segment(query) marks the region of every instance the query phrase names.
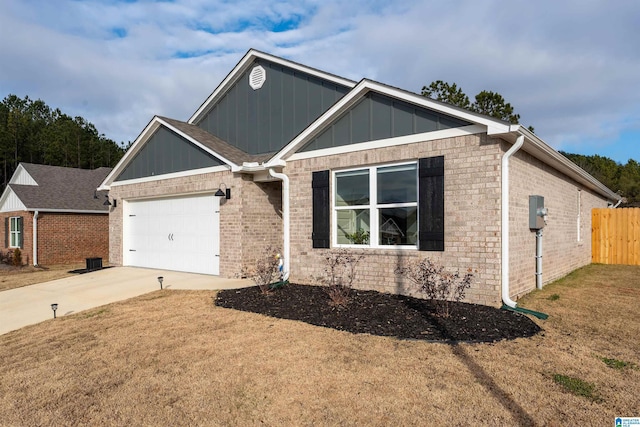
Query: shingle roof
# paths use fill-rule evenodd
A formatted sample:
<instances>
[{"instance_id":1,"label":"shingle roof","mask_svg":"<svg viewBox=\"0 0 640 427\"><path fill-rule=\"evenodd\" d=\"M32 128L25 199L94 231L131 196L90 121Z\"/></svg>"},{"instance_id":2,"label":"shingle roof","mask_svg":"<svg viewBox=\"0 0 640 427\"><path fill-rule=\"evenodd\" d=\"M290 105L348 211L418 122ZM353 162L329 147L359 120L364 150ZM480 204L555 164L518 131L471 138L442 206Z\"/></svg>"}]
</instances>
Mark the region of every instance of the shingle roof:
<instances>
[{"instance_id":1,"label":"shingle roof","mask_svg":"<svg viewBox=\"0 0 640 427\"><path fill-rule=\"evenodd\" d=\"M241 165L245 162L256 162L260 163L268 160L272 157L274 153L254 155L249 154L237 148L217 137L202 129L195 125L165 117L158 116L158 118L164 121L202 144L216 153L237 165Z\"/></svg>"},{"instance_id":2,"label":"shingle roof","mask_svg":"<svg viewBox=\"0 0 640 427\"><path fill-rule=\"evenodd\" d=\"M9 184L10 188L28 209L43 209L77 211L101 211L108 212L108 206L104 206L106 192L96 192L96 189L112 169L103 167L92 170L81 169L25 163L20 163L24 168L37 183L37 186L29 185ZM94 198L95 193L98 197Z\"/></svg>"}]
</instances>

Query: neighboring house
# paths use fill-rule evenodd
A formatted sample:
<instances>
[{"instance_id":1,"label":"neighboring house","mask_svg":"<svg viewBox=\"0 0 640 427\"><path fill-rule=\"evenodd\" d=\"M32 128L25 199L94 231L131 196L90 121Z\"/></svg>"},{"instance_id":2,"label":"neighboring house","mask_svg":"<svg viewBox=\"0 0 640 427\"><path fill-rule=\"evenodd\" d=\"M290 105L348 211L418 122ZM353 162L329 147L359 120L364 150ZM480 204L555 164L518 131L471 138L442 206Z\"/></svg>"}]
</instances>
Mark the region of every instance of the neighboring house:
<instances>
[{"instance_id":1,"label":"neighboring house","mask_svg":"<svg viewBox=\"0 0 640 427\"><path fill-rule=\"evenodd\" d=\"M107 192L97 192L96 189L109 173L112 168L100 168L93 170L88 170L24 163L20 163L0 198L1 243L5 253L20 247L23 263L37 265L48 265L84 262L86 258L99 258L108 259L109 245L109 205L105 205Z\"/></svg>"},{"instance_id":2,"label":"neighboring house","mask_svg":"<svg viewBox=\"0 0 640 427\"><path fill-rule=\"evenodd\" d=\"M100 187L119 203L110 213L110 263L170 269L233 277L251 268L269 245L282 248L285 273L291 281L306 283L323 272L326 251L337 248L357 249L367 255L361 263L356 287L410 294L410 284L393 274L396 265L427 256L453 270L478 272L466 300L494 306L536 288L536 237L529 227L529 195L543 196L548 213L544 234L543 281L547 283L591 261L590 209L616 203L619 197L525 128L471 112L371 80L353 81L251 49L186 122L155 116Z\"/></svg>"}]
</instances>

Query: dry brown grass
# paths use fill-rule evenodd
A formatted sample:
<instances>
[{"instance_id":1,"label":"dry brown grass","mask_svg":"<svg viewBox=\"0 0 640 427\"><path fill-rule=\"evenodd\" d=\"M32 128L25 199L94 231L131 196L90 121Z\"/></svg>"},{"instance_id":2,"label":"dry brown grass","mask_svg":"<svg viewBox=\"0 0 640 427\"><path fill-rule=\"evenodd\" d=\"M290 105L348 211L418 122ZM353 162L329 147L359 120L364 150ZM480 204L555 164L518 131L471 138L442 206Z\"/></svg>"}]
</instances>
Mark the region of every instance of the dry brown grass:
<instances>
[{"instance_id":1,"label":"dry brown grass","mask_svg":"<svg viewBox=\"0 0 640 427\"><path fill-rule=\"evenodd\" d=\"M68 272L77 269L84 268L83 264L61 265L56 265L44 267L23 266L19 268L10 267L4 264L0 266L0 291L12 289L67 277L73 274Z\"/></svg>"},{"instance_id":2,"label":"dry brown grass","mask_svg":"<svg viewBox=\"0 0 640 427\"><path fill-rule=\"evenodd\" d=\"M640 369L609 369L599 356L640 364L640 328L637 317L640 294L640 267L590 266L525 298L523 305L549 314L544 333L532 338L492 344L460 344L455 346L347 333L213 306L214 291L159 291L136 299L53 320L0 336L0 420L7 425L418 425L611 425L615 416L638 416L639 404ZM571 394L553 381L553 374L566 375L594 383L601 400L597 402Z\"/></svg>"}]
</instances>

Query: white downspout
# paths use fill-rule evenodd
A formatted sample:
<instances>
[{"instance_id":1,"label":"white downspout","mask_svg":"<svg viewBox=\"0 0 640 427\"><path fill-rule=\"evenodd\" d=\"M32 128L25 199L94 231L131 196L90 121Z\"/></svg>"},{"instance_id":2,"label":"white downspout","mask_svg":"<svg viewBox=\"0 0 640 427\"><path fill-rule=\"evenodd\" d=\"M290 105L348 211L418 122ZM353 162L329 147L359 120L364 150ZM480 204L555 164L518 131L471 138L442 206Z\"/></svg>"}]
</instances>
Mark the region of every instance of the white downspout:
<instances>
[{"instance_id":1,"label":"white downspout","mask_svg":"<svg viewBox=\"0 0 640 427\"><path fill-rule=\"evenodd\" d=\"M283 281L288 280L290 269L290 225L289 188L289 177L283 173L275 172L273 168L269 168L269 175L282 181L282 205L283 227L283 257L284 261L283 270Z\"/></svg>"},{"instance_id":2,"label":"white downspout","mask_svg":"<svg viewBox=\"0 0 640 427\"><path fill-rule=\"evenodd\" d=\"M524 135L518 137L515 143L502 157L501 178L501 246L501 268L502 272L501 283L501 288L502 300L504 304L512 308L516 307L517 303L510 298L509 293L509 193L509 158L523 146L524 142Z\"/></svg>"},{"instance_id":3,"label":"white downspout","mask_svg":"<svg viewBox=\"0 0 640 427\"><path fill-rule=\"evenodd\" d=\"M543 275L542 266L542 240L543 234L542 229L538 229L536 233L536 274L535 272L536 278L536 288L540 290L543 288L542 281L542 273Z\"/></svg>"},{"instance_id":4,"label":"white downspout","mask_svg":"<svg viewBox=\"0 0 640 427\"><path fill-rule=\"evenodd\" d=\"M34 213L33 222L33 242L32 246L33 250L33 264L34 266L38 266L38 256L37 258L38 248L37 244L38 240L38 231L37 222L39 214L39 211L36 210Z\"/></svg>"}]
</instances>

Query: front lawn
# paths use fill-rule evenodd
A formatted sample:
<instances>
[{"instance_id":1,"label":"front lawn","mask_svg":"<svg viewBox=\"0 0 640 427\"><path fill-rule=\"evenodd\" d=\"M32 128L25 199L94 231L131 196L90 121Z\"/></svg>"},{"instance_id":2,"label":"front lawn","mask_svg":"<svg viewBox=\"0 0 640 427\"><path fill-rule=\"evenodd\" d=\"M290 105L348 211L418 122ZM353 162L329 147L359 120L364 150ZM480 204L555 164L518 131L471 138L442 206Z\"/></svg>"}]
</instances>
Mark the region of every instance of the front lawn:
<instances>
[{"instance_id":1,"label":"front lawn","mask_svg":"<svg viewBox=\"0 0 640 427\"><path fill-rule=\"evenodd\" d=\"M544 330L532 337L482 344L446 344L354 333L215 306L216 292L166 290L34 325L0 336L0 420L7 425L381 425L612 425L615 416L637 416L640 405L640 323L637 319L640 296L640 267L591 265L520 300L521 306L550 314L548 321L532 320Z\"/></svg>"},{"instance_id":2,"label":"front lawn","mask_svg":"<svg viewBox=\"0 0 640 427\"><path fill-rule=\"evenodd\" d=\"M29 266L15 267L0 263L0 291L12 289L67 277L72 275L71 271L84 267L80 264L60 265L56 265L44 267L37 267Z\"/></svg>"}]
</instances>

